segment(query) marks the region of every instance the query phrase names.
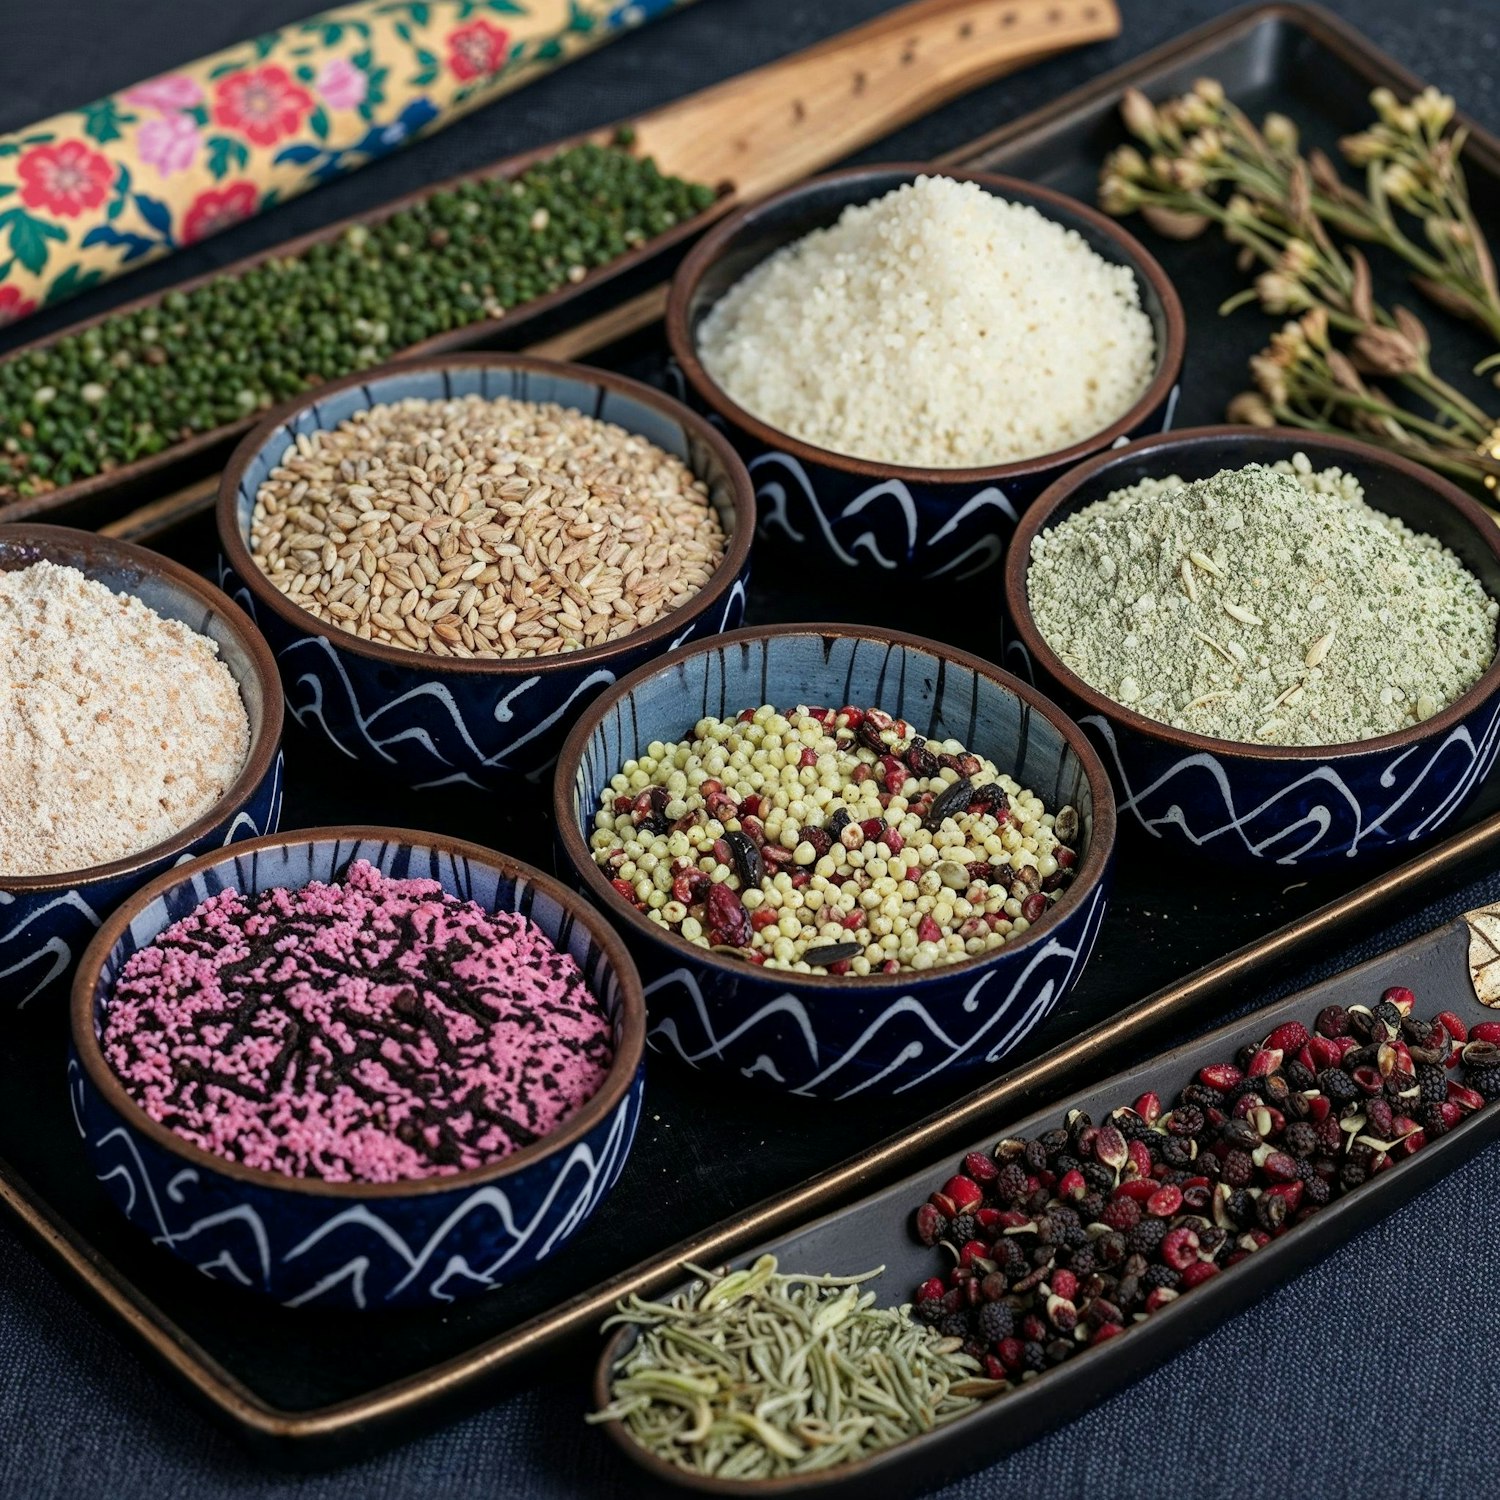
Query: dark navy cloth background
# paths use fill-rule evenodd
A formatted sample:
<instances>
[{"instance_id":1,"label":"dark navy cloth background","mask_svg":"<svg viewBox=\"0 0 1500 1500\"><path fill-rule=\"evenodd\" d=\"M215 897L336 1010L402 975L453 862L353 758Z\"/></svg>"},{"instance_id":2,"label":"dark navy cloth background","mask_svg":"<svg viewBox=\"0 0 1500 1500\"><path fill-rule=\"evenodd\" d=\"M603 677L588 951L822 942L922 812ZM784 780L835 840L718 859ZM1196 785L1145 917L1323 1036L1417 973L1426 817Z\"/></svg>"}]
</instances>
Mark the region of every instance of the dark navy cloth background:
<instances>
[{"instance_id":1,"label":"dark navy cloth background","mask_svg":"<svg viewBox=\"0 0 1500 1500\"><path fill-rule=\"evenodd\" d=\"M1500 1457L1496 1351L1500 1351L1500 1148L1495 1148L1321 1265L1214 1331L1176 1361L1050 1437L941 1492L951 1500L989 1496L1060 1497L1429 1497L1495 1494ZM262 1467L193 1409L63 1289L8 1226L0 1223L0 1496L178 1500L295 1495L317 1500L634 1494L634 1475L601 1437L582 1428L585 1364L562 1362L478 1415L341 1470L297 1477ZM888 7L883 0L700 0L696 7L623 40L404 153L89 298L89 309L195 272L418 186L661 102L811 43ZM16 128L315 9L318 0L0 0L0 131ZM869 156L918 160L951 148L1222 11L1216 0L1122 0L1126 30L1113 44L1054 61L974 94L908 129ZM1500 5L1494 0L1336 0L1332 6L1409 66L1449 90L1478 121L1500 130ZM1500 892L1500 876L1407 915L1364 951L1331 955L1323 974L1386 948Z\"/></svg>"}]
</instances>

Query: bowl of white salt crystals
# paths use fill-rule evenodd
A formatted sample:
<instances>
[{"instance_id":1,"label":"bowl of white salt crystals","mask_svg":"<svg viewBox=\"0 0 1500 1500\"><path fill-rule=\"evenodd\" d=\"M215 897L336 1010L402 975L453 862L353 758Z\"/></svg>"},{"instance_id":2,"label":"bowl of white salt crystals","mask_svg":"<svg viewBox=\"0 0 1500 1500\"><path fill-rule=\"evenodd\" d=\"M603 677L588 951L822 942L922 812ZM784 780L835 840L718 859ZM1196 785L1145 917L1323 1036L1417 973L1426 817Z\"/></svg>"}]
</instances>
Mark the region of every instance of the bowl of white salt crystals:
<instances>
[{"instance_id":1,"label":"bowl of white salt crystals","mask_svg":"<svg viewBox=\"0 0 1500 1500\"><path fill-rule=\"evenodd\" d=\"M727 440L705 420L662 392L609 372L521 355L459 354L407 361L327 384L273 413L239 445L221 480L217 518L225 587L248 609L273 648L290 712L337 750L418 789L462 783L496 789L545 774L573 723L592 697L657 654L741 623L756 512L749 476Z\"/></svg>"},{"instance_id":2,"label":"bowl of white salt crystals","mask_svg":"<svg viewBox=\"0 0 1500 1500\"><path fill-rule=\"evenodd\" d=\"M1069 466L1124 439L1169 427L1184 354L1185 320L1179 299L1162 268L1138 241L1096 210L1048 189L994 174L896 165L845 170L814 179L727 216L685 259L672 284L665 327L690 398L721 422L748 463L759 503L763 536L788 538L822 563L958 581L996 568L1025 505Z\"/></svg>"},{"instance_id":3,"label":"bowl of white salt crystals","mask_svg":"<svg viewBox=\"0 0 1500 1500\"><path fill-rule=\"evenodd\" d=\"M137 889L171 866L198 854L277 829L282 799L282 702L271 652L247 617L218 589L179 564L137 546L66 528L19 524L0 528L0 983L0 1002L24 1003L45 991L57 994L102 920Z\"/></svg>"},{"instance_id":4,"label":"bowl of white salt crystals","mask_svg":"<svg viewBox=\"0 0 1500 1500\"><path fill-rule=\"evenodd\" d=\"M1172 846L1218 859L1304 865L1400 852L1439 831L1480 788L1500 749L1500 661L1495 650L1500 593L1500 526L1470 497L1422 467L1354 439L1289 430L1216 426L1136 442L1082 465L1048 490L1021 522L1006 569L1007 663L1066 703L1103 754L1124 814Z\"/></svg>"}]
</instances>

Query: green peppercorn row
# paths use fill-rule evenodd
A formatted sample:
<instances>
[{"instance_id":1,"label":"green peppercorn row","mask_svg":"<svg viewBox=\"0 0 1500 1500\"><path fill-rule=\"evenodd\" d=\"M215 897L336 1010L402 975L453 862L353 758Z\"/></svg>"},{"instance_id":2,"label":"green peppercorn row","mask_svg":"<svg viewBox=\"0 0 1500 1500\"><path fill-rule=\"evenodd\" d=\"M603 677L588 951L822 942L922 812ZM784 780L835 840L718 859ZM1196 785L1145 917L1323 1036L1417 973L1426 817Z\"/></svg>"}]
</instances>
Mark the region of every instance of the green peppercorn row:
<instances>
[{"instance_id":1,"label":"green peppercorn row","mask_svg":"<svg viewBox=\"0 0 1500 1500\"><path fill-rule=\"evenodd\" d=\"M379 364L413 344L507 312L588 274L712 205L713 190L663 174L653 162L612 146L582 145L544 160L513 179L472 181L439 191L375 224L352 226L337 238L161 298L157 304L118 314L42 348L0 361L0 505L90 477L239 421L326 381Z\"/></svg>"}]
</instances>

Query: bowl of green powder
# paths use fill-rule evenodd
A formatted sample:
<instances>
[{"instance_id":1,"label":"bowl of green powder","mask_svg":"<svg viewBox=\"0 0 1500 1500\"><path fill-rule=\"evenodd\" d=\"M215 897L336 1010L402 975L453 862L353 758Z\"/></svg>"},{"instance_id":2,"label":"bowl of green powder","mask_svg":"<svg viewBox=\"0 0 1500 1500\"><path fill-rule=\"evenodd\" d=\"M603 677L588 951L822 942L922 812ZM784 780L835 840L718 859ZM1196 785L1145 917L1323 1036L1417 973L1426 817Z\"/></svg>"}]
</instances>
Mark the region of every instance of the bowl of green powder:
<instances>
[{"instance_id":1,"label":"bowl of green powder","mask_svg":"<svg viewBox=\"0 0 1500 1500\"><path fill-rule=\"evenodd\" d=\"M1010 664L1069 703L1109 765L1122 807L1158 839L1221 859L1297 865L1394 853L1435 834L1478 791L1500 748L1500 665L1495 652L1500 593L1500 528L1474 500L1419 466L1351 438L1217 426L1132 443L1085 463L1051 486L1021 519L1005 570Z\"/></svg>"}]
</instances>

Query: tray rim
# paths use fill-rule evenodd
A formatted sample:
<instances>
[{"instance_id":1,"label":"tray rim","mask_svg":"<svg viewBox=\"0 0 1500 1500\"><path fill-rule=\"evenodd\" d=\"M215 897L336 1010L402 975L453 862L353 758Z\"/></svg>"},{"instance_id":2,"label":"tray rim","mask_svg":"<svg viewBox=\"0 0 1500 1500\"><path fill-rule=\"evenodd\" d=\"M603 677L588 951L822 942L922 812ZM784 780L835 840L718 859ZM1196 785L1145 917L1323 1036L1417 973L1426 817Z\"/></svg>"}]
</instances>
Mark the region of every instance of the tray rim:
<instances>
[{"instance_id":1,"label":"tray rim","mask_svg":"<svg viewBox=\"0 0 1500 1500\"><path fill-rule=\"evenodd\" d=\"M557 1342L587 1333L621 1294L672 1285L684 1258L712 1264L816 1216L806 1210L874 1190L891 1166L937 1157L992 1116L1046 1098L1049 1078L1088 1071L1112 1047L1231 987L1256 967L1284 961L1358 916L1371 915L1398 895L1500 842L1499 812L1264 936L1197 968L1090 1029L916 1124L861 1157L844 1161L787 1192L761 1201L502 1334L384 1387L320 1407L287 1410L261 1398L192 1338L47 1205L41 1194L0 1156L0 1204L29 1232L31 1249L49 1252L51 1269L66 1272L76 1290L87 1292L182 1382L192 1398L234 1424L242 1437L264 1450L313 1459L316 1443L354 1437L374 1427L412 1417L433 1401L467 1391ZM985 155L1024 137L1043 136L1076 111L1093 106L1149 72L1174 65L1277 19L1305 33L1374 83L1414 92L1426 83L1347 23L1314 3L1250 3L1125 62L1036 110L933 159L941 164L984 163ZM1500 176L1500 139L1471 122L1470 150Z\"/></svg>"}]
</instances>

